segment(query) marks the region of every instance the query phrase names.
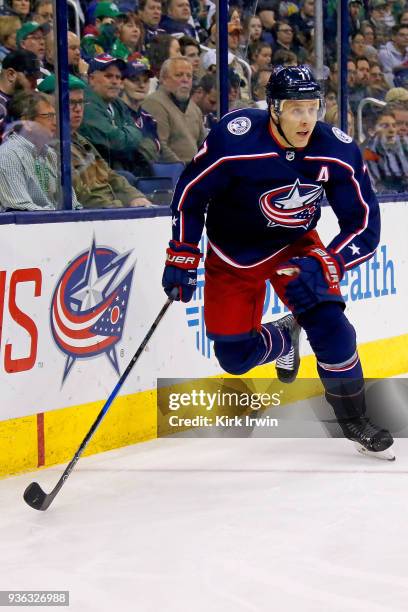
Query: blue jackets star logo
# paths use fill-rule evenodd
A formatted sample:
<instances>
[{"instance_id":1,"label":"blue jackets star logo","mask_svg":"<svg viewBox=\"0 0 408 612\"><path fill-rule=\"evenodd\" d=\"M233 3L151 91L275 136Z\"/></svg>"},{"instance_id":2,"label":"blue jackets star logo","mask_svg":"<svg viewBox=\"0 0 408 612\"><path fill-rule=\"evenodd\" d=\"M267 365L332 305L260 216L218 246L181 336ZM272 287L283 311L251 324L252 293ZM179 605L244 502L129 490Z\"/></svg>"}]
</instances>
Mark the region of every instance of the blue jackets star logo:
<instances>
[{"instance_id":1,"label":"blue jackets star logo","mask_svg":"<svg viewBox=\"0 0 408 612\"><path fill-rule=\"evenodd\" d=\"M296 179L295 183L291 185L286 185L265 193L260 198L260 207L262 212L268 221L268 226L271 227L279 226L287 228L297 228L302 227L307 229L314 217L318 212L320 208L320 203L324 193L322 185L300 183L299 179Z\"/></svg>"},{"instance_id":2,"label":"blue jackets star logo","mask_svg":"<svg viewBox=\"0 0 408 612\"><path fill-rule=\"evenodd\" d=\"M119 254L112 249L105 247L97 247L94 239L89 249L74 258L64 271L55 288L51 304L50 315L51 330L57 346L67 356L63 377L63 383L77 359L94 357L105 353L118 375L120 374L115 347L122 337L135 263L130 252Z\"/></svg>"}]
</instances>

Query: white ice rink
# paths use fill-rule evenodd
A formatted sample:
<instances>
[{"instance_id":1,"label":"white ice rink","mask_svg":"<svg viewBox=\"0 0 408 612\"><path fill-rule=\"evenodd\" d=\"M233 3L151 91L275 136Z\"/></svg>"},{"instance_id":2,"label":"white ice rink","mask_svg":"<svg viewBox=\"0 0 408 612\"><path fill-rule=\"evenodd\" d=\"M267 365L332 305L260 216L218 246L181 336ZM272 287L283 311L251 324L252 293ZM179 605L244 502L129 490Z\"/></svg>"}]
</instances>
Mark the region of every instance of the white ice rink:
<instances>
[{"instance_id":1,"label":"white ice rink","mask_svg":"<svg viewBox=\"0 0 408 612\"><path fill-rule=\"evenodd\" d=\"M170 612L310 612L406 612L408 608L408 439L398 439L394 445L397 461L389 462L359 456L350 442L340 439L203 439L157 440L81 460L48 511L42 513L29 508L22 500L23 489L35 478L49 492L61 474L63 466L0 481L1 509L0 539L2 554L0 588L4 590L27 589L70 590L70 608L71 612L105 611Z\"/></svg>"}]
</instances>

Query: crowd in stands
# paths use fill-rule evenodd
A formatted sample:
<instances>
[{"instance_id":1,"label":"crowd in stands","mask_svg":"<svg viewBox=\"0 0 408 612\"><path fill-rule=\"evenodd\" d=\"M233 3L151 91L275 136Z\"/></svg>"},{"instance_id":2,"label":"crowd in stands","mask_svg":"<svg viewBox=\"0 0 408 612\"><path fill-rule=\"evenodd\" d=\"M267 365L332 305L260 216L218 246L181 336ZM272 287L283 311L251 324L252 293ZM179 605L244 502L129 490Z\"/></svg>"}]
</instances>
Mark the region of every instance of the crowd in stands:
<instances>
[{"instance_id":1,"label":"crowd in stands","mask_svg":"<svg viewBox=\"0 0 408 612\"><path fill-rule=\"evenodd\" d=\"M151 194L140 187L142 179L153 179L159 164L175 165L179 171L194 157L207 133L217 121L216 42L215 3L211 0L79 0L85 18L79 37L70 13L68 40L69 94L74 208L99 208L153 206ZM53 11L56 3L50 0L3 0L0 16L0 203L2 210L48 210L57 208L59 199L56 143L55 60L55 40L53 30ZM349 0L349 52L347 66L347 79L349 99L347 132L358 140L376 192L405 192L408 185L408 0ZM314 68L315 0L231 0L229 4L228 43L229 110L247 107L267 109L265 89L274 65L308 64ZM326 106L326 122L338 124L337 0L327 0L324 4L324 51L323 84Z\"/></svg>"}]
</instances>

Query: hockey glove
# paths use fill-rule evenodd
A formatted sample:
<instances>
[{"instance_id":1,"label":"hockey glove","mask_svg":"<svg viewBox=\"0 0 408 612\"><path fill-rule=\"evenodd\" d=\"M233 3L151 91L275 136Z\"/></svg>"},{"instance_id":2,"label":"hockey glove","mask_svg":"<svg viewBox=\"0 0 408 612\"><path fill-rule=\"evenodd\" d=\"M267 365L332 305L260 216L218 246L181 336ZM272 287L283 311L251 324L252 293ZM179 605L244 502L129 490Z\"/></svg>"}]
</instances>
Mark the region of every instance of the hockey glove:
<instances>
[{"instance_id":1,"label":"hockey glove","mask_svg":"<svg viewBox=\"0 0 408 612\"><path fill-rule=\"evenodd\" d=\"M290 304L295 307L296 312L300 313L310 308L323 301L327 295L339 295L339 283L343 277L344 273L344 264L341 256L327 251L319 246L311 250L306 257L295 257L289 260L287 264L282 264L277 270L277 274L283 275L293 276L294 280L290 281L286 287L285 296Z\"/></svg>"},{"instance_id":2,"label":"hockey glove","mask_svg":"<svg viewBox=\"0 0 408 612\"><path fill-rule=\"evenodd\" d=\"M163 275L162 284L167 295L169 296L173 288L177 286L179 294L176 300L178 301L189 302L193 295L197 285L197 269L202 255L197 247L192 245L171 240L167 251L167 256L165 268Z\"/></svg>"}]
</instances>

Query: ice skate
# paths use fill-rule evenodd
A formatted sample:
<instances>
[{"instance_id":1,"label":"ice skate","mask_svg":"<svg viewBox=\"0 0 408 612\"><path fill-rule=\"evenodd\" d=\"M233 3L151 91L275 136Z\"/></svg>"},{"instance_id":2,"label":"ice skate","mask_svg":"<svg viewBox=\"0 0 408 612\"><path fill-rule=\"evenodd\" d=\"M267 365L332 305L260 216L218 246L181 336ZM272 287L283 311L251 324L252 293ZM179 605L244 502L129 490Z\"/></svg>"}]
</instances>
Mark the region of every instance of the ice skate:
<instances>
[{"instance_id":1,"label":"ice skate","mask_svg":"<svg viewBox=\"0 0 408 612\"><path fill-rule=\"evenodd\" d=\"M390 432L371 423L367 417L360 417L339 423L346 438L354 442L358 452L363 455L386 460L391 461L395 460L395 454L389 449L393 443L393 438Z\"/></svg>"},{"instance_id":2,"label":"ice skate","mask_svg":"<svg viewBox=\"0 0 408 612\"><path fill-rule=\"evenodd\" d=\"M291 383L296 379L300 364L299 343L301 328L298 324L293 315L288 315L272 323L282 331L287 330L290 335L292 346L289 352L285 355L276 359L275 365L278 379L284 383Z\"/></svg>"}]
</instances>

